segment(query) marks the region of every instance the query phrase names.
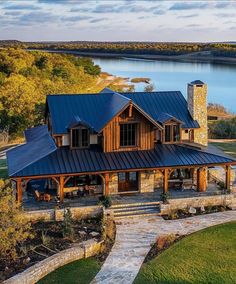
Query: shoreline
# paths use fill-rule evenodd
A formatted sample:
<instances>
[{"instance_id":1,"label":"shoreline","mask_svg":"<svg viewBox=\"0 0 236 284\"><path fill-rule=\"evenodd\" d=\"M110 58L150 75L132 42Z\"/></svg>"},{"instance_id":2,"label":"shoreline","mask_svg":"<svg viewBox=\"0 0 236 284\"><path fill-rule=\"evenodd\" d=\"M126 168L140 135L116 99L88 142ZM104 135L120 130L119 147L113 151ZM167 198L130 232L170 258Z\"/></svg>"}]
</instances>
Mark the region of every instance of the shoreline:
<instances>
[{"instance_id":1,"label":"shoreline","mask_svg":"<svg viewBox=\"0 0 236 284\"><path fill-rule=\"evenodd\" d=\"M94 52L80 51L64 49L57 49L59 50L51 49L27 49L25 50L32 51L41 51L55 53L73 54L73 55L94 57L113 58L120 58L134 60L149 60L170 61L196 63L200 63L223 64L228 64L235 65L236 63L236 58L228 57L216 57L208 55L204 56L191 54L179 55L162 55L144 54L140 54L118 53L114 53Z\"/></svg>"}]
</instances>

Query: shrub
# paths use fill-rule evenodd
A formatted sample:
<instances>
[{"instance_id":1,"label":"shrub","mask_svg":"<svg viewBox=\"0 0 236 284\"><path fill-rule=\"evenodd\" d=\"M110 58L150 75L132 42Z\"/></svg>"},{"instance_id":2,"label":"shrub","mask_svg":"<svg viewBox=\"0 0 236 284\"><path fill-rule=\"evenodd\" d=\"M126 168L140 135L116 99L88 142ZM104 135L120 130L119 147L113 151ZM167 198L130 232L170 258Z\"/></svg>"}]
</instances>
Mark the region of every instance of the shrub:
<instances>
[{"instance_id":1,"label":"shrub","mask_svg":"<svg viewBox=\"0 0 236 284\"><path fill-rule=\"evenodd\" d=\"M72 211L68 208L64 210L64 219L62 223L62 231L63 237L67 237L71 239L73 239L74 235L73 221L71 212Z\"/></svg>"},{"instance_id":2,"label":"shrub","mask_svg":"<svg viewBox=\"0 0 236 284\"><path fill-rule=\"evenodd\" d=\"M112 203L111 197L109 196L103 196L99 198L99 204L103 205L106 209L107 208L111 207Z\"/></svg>"},{"instance_id":3,"label":"shrub","mask_svg":"<svg viewBox=\"0 0 236 284\"><path fill-rule=\"evenodd\" d=\"M171 195L167 192L168 193L163 193L160 195L161 199L163 202L164 203L168 203L168 200L170 196Z\"/></svg>"}]
</instances>

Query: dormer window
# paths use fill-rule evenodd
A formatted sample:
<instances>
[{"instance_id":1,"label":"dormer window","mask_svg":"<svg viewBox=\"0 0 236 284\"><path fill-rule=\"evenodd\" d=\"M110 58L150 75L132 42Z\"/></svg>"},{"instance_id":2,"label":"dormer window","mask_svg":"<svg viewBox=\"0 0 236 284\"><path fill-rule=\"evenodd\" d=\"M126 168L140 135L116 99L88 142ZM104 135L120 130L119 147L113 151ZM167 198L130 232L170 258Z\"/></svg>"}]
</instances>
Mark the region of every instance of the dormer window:
<instances>
[{"instance_id":1,"label":"dormer window","mask_svg":"<svg viewBox=\"0 0 236 284\"><path fill-rule=\"evenodd\" d=\"M89 130L87 128L83 128L82 127L78 128L75 128L71 129L71 147L74 148L85 148L89 146Z\"/></svg>"},{"instance_id":2,"label":"dormer window","mask_svg":"<svg viewBox=\"0 0 236 284\"><path fill-rule=\"evenodd\" d=\"M179 142L180 140L180 125L178 124L168 124L170 125L165 125L165 133L164 138L165 136L165 141L163 142L168 143L172 143Z\"/></svg>"}]
</instances>

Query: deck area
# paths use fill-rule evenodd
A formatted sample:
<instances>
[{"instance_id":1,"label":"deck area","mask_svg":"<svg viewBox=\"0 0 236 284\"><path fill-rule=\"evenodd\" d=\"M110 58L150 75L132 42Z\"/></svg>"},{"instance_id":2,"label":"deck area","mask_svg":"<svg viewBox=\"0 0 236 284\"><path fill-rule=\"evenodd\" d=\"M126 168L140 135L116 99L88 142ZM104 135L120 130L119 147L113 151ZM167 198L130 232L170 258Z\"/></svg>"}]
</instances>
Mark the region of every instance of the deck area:
<instances>
[{"instance_id":1,"label":"deck area","mask_svg":"<svg viewBox=\"0 0 236 284\"><path fill-rule=\"evenodd\" d=\"M22 207L27 211L37 210L52 209L56 207L63 208L70 207L74 207L95 206L99 204L99 195L93 196L76 197L73 199L64 198L64 203L60 204L55 200L49 202L43 201L37 201L31 196L27 196L27 194L24 194L23 197ZM148 193L141 193L137 192L135 193L123 194L111 195L112 205L123 204L142 203L157 202L161 201L162 190L155 190L154 192ZM191 189L186 189L183 191L171 189L169 191L169 199L186 198L205 196L220 195L225 194L223 191L218 189L214 186L209 186L206 192L197 192Z\"/></svg>"}]
</instances>

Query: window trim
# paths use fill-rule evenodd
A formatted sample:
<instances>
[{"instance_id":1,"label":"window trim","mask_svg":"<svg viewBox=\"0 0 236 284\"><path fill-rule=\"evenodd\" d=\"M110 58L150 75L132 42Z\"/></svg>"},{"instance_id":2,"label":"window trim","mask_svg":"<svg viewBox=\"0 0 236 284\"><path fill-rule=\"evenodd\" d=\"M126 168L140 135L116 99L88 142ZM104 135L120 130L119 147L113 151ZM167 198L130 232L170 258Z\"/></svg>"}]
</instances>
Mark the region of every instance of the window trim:
<instances>
[{"instance_id":1,"label":"window trim","mask_svg":"<svg viewBox=\"0 0 236 284\"><path fill-rule=\"evenodd\" d=\"M70 129L70 149L82 149L89 148L90 146L90 132L88 128L84 127L74 127ZM80 146L73 146L73 131L75 130L79 130L78 141L79 139L78 144ZM86 146L82 146L82 140L83 142L82 135L82 131L83 129L87 130L87 138L88 144Z\"/></svg>"}]
</instances>

